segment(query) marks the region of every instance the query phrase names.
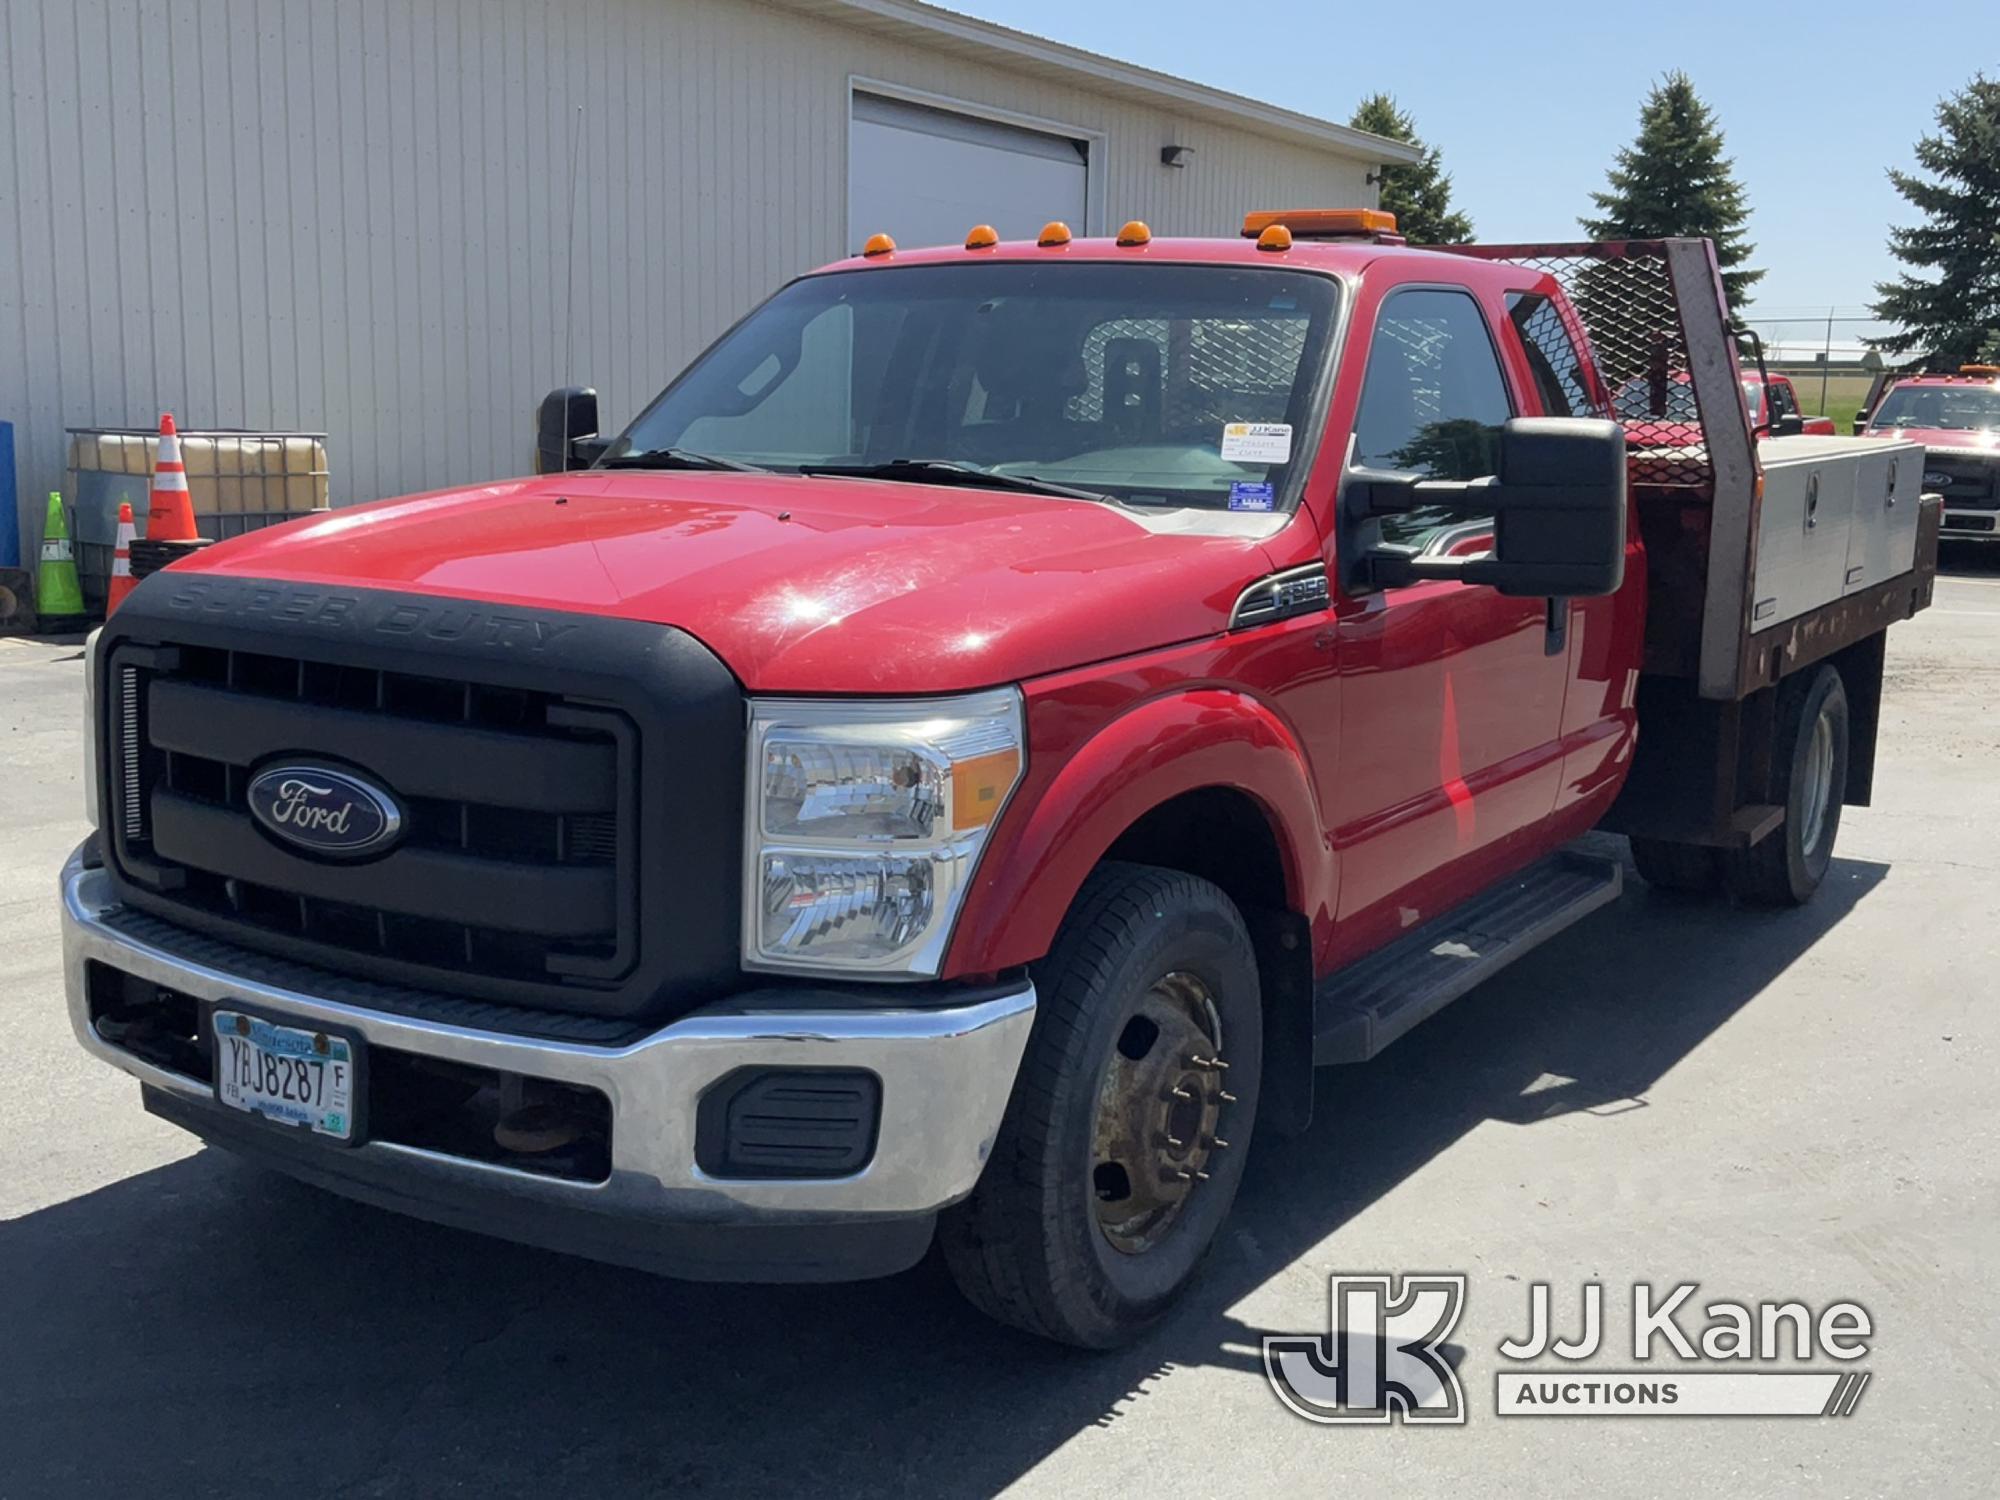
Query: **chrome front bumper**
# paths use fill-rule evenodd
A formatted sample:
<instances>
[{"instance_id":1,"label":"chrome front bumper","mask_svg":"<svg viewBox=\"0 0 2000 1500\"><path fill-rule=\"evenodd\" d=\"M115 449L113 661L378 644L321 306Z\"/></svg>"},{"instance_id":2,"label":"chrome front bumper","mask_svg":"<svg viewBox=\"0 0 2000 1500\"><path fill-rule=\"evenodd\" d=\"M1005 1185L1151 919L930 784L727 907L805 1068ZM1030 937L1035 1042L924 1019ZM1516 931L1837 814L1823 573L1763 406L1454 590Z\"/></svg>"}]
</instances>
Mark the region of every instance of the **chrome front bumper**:
<instances>
[{"instance_id":1,"label":"chrome front bumper","mask_svg":"<svg viewBox=\"0 0 2000 1500\"><path fill-rule=\"evenodd\" d=\"M680 1275L743 1280L834 1279L896 1271L922 1255L935 1212L970 1193L991 1150L1028 1037L1036 1003L1031 982L957 1006L897 1008L892 990L879 1006L797 988L756 991L704 1008L624 1046L601 1047L450 1026L333 1001L238 974L130 935L104 920L121 909L105 871L86 866L79 848L61 876L67 996L75 1034L86 1049L140 1080L152 1111L219 1144L350 1196L453 1225ZM611 1103L610 1175L587 1184L382 1140L345 1148L307 1140L218 1104L207 1081L164 1069L106 1041L91 1023L85 966L94 961L203 1001L246 1001L277 1018L344 1027L379 1047L596 1089ZM723 1179L704 1174L695 1161L696 1103L708 1086L744 1067L834 1067L872 1071L881 1082L880 1122L873 1156L859 1172L829 1179Z\"/></svg>"}]
</instances>

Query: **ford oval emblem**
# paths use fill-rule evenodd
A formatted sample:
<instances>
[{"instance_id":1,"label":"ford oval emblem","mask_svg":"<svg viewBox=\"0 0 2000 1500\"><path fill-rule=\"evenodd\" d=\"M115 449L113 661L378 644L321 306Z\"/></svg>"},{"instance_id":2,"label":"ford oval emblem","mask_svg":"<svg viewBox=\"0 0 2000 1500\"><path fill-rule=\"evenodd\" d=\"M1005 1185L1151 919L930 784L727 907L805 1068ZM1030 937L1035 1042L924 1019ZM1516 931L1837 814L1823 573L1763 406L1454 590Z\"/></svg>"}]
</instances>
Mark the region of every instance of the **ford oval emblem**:
<instances>
[{"instance_id":1,"label":"ford oval emblem","mask_svg":"<svg viewBox=\"0 0 2000 1500\"><path fill-rule=\"evenodd\" d=\"M1935 489L1949 488L1953 482L1953 476L1939 471L1925 471L1922 477L1926 486Z\"/></svg>"},{"instance_id":2,"label":"ford oval emblem","mask_svg":"<svg viewBox=\"0 0 2000 1500\"><path fill-rule=\"evenodd\" d=\"M397 840L403 829L403 812L390 793L355 774L316 763L289 763L271 766L255 775L247 786L248 807L254 819L275 837L318 855L350 859L383 852Z\"/></svg>"}]
</instances>

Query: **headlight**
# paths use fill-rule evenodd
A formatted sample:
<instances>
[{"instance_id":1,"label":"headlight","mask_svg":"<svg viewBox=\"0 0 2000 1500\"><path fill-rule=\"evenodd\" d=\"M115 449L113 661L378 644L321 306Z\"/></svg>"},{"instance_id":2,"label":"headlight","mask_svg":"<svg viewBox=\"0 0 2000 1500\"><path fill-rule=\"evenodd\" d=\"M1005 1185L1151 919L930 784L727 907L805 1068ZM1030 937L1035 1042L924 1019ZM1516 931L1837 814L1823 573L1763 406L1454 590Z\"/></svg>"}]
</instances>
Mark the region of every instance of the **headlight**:
<instances>
[{"instance_id":1,"label":"headlight","mask_svg":"<svg viewBox=\"0 0 2000 1500\"><path fill-rule=\"evenodd\" d=\"M86 639L84 653L83 749L84 805L87 820L93 831L101 826L99 771L101 762L96 707L97 661L102 627L91 631Z\"/></svg>"},{"instance_id":2,"label":"headlight","mask_svg":"<svg viewBox=\"0 0 2000 1500\"><path fill-rule=\"evenodd\" d=\"M751 703L743 954L746 967L854 975L934 976L983 845L1023 770L1024 738L1020 695L1006 689L940 701L766 700Z\"/></svg>"}]
</instances>

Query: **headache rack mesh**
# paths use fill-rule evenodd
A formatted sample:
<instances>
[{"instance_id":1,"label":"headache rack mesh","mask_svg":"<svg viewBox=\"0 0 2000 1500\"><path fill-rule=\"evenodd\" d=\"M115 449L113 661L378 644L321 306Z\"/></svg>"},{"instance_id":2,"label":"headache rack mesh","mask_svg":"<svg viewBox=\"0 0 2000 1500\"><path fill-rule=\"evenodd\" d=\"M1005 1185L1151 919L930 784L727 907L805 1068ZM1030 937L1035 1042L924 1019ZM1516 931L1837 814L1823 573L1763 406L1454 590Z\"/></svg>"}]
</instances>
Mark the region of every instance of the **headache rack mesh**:
<instances>
[{"instance_id":1,"label":"headache rack mesh","mask_svg":"<svg viewBox=\"0 0 2000 1500\"><path fill-rule=\"evenodd\" d=\"M1709 491L1715 479L1707 434L1722 422L1747 423L1738 387L1735 411L1703 413L1691 378L1688 334L1663 241L1614 241L1512 245L1466 245L1433 247L1472 257L1520 264L1555 277L1583 322L1597 369L1611 398L1613 414L1625 428L1632 484Z\"/></svg>"}]
</instances>

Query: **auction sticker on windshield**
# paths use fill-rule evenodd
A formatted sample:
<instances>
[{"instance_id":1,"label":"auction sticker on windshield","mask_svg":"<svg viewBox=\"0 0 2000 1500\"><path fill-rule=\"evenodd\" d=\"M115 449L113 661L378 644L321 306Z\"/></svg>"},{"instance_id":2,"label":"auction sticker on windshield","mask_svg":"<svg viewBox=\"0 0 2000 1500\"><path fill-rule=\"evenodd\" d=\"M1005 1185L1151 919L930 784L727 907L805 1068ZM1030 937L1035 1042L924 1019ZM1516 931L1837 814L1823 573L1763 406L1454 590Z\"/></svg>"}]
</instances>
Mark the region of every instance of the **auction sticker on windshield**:
<instances>
[{"instance_id":1,"label":"auction sticker on windshield","mask_svg":"<svg viewBox=\"0 0 2000 1500\"><path fill-rule=\"evenodd\" d=\"M327 1032L281 1025L237 1011L218 1009L213 1016L217 1098L222 1104L287 1125L309 1127L312 1132L345 1142L352 1138L357 1042Z\"/></svg>"},{"instance_id":2,"label":"auction sticker on windshield","mask_svg":"<svg viewBox=\"0 0 2000 1500\"><path fill-rule=\"evenodd\" d=\"M1235 422L1224 425L1220 454L1223 460L1248 463L1279 464L1290 462L1292 427L1286 423Z\"/></svg>"}]
</instances>

